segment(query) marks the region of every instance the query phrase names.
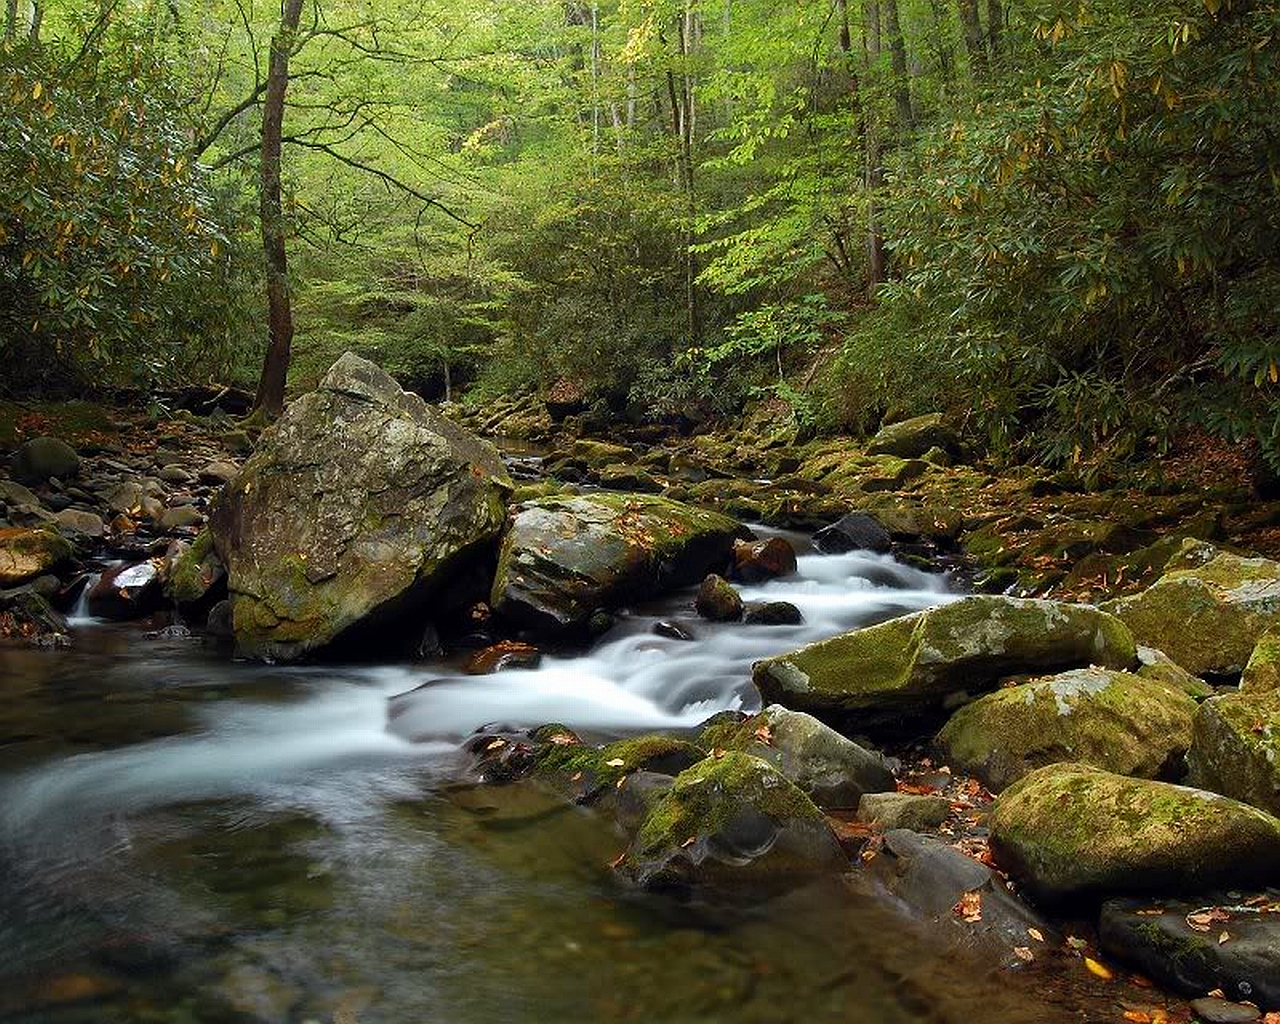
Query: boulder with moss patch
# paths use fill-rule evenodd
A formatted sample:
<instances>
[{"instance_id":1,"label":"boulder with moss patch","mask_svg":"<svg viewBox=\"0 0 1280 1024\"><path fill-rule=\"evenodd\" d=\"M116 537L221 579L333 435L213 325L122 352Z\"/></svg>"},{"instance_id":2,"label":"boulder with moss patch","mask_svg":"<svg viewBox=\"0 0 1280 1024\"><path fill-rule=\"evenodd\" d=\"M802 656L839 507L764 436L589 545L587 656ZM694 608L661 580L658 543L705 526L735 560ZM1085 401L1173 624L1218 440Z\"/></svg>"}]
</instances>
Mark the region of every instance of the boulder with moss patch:
<instances>
[{"instance_id":1,"label":"boulder with moss patch","mask_svg":"<svg viewBox=\"0 0 1280 1024\"><path fill-rule=\"evenodd\" d=\"M811 800L769 763L745 753L729 751L718 757L709 757L678 775L673 786L653 805L619 866L621 873L646 888L679 889L697 885L739 887L784 887L812 876L846 869L848 860L823 814Z\"/></svg>"},{"instance_id":2,"label":"boulder with moss patch","mask_svg":"<svg viewBox=\"0 0 1280 1024\"><path fill-rule=\"evenodd\" d=\"M291 403L279 421L264 434L255 453L221 493L210 521L215 550L227 568L237 649L242 656L289 662L336 645L363 630L384 629L386 636L421 634L398 626L430 617L436 599L471 560L491 551L505 518L505 497L512 487L496 450L442 417L373 364L348 352L330 369L317 390Z\"/></svg>"},{"instance_id":3,"label":"boulder with moss patch","mask_svg":"<svg viewBox=\"0 0 1280 1024\"><path fill-rule=\"evenodd\" d=\"M0 529L0 587L16 586L50 572L71 558L73 553L71 544L59 534L48 529L12 527Z\"/></svg>"},{"instance_id":4,"label":"boulder with moss patch","mask_svg":"<svg viewBox=\"0 0 1280 1024\"><path fill-rule=\"evenodd\" d=\"M1240 689L1245 692L1265 692L1280 691L1280 628L1272 627L1260 636L1243 671L1240 685Z\"/></svg>"},{"instance_id":5,"label":"boulder with moss patch","mask_svg":"<svg viewBox=\"0 0 1280 1024\"><path fill-rule=\"evenodd\" d=\"M1193 784L1251 804L1280 815L1280 692L1265 692L1228 694L1208 700L1200 707L1194 723L1194 739L1188 755L1189 779Z\"/></svg>"},{"instance_id":6,"label":"boulder with moss patch","mask_svg":"<svg viewBox=\"0 0 1280 1024\"><path fill-rule=\"evenodd\" d=\"M591 801L618 784L623 778L640 771L674 776L701 761L707 752L699 746L684 740L659 734L652 734L616 741L602 746L563 740L560 734L547 734L547 726L533 733L534 737L547 736L534 752L535 775L578 801Z\"/></svg>"},{"instance_id":7,"label":"boulder with moss patch","mask_svg":"<svg viewBox=\"0 0 1280 1024\"><path fill-rule=\"evenodd\" d=\"M905 459L917 459L934 448L942 449L954 458L960 455L959 439L955 433L944 421L941 413L930 413L883 426L869 443L866 450L868 455L887 455Z\"/></svg>"},{"instance_id":8,"label":"boulder with moss patch","mask_svg":"<svg viewBox=\"0 0 1280 1024\"><path fill-rule=\"evenodd\" d=\"M1077 898L1099 898L1114 894L1172 894L1275 882L1280 862L1280 821L1262 810L1214 793L1160 782L1127 778L1077 763L1043 767L1022 779L998 798L990 816L991 848L998 861L1032 898L1047 904L1062 904Z\"/></svg>"},{"instance_id":9,"label":"boulder with moss patch","mask_svg":"<svg viewBox=\"0 0 1280 1024\"><path fill-rule=\"evenodd\" d=\"M1201 679L1188 672L1160 650L1139 644L1137 650L1139 665L1134 674L1159 683L1167 688L1180 691L1196 699L1201 699L1214 695L1214 688Z\"/></svg>"},{"instance_id":10,"label":"boulder with moss patch","mask_svg":"<svg viewBox=\"0 0 1280 1024\"><path fill-rule=\"evenodd\" d=\"M1115 669L1132 669L1137 658L1132 638L1123 623L1091 606L983 595L971 597L828 639L789 653L755 663L754 680L765 700L860 727L879 727L934 714L960 695L984 692L1010 673L1059 670L1095 664Z\"/></svg>"},{"instance_id":11,"label":"boulder with moss patch","mask_svg":"<svg viewBox=\"0 0 1280 1024\"><path fill-rule=\"evenodd\" d=\"M491 596L493 611L517 626L543 635L581 634L595 612L700 580L708 571L726 566L735 540L747 532L729 517L655 496L630 494L601 493L537 500L518 507L503 542Z\"/></svg>"},{"instance_id":12,"label":"boulder with moss patch","mask_svg":"<svg viewBox=\"0 0 1280 1024\"><path fill-rule=\"evenodd\" d=\"M1090 667L999 690L959 710L936 737L939 752L953 768L978 776L993 790L1002 790L1038 767L1059 762L1077 762L1140 778L1168 777L1174 773L1190 744L1196 704L1190 696L1129 673Z\"/></svg>"},{"instance_id":13,"label":"boulder with moss patch","mask_svg":"<svg viewBox=\"0 0 1280 1024\"><path fill-rule=\"evenodd\" d=\"M1273 626L1280 626L1280 562L1262 558L1251 558L1215 551L1204 562L1164 573L1150 588L1135 595L1108 602L1102 606L1125 622L1140 643L1161 649L1178 664L1195 675L1239 673L1243 670L1260 637ZM1198 549L1182 551L1178 564L1184 564L1196 554L1205 554Z\"/></svg>"},{"instance_id":14,"label":"boulder with moss patch","mask_svg":"<svg viewBox=\"0 0 1280 1024\"><path fill-rule=\"evenodd\" d=\"M170 600L182 607L194 607L211 598L215 601L225 588L219 586L226 580L226 569L214 549L212 534L207 529L201 531L189 545L184 545L171 563L165 583L165 591Z\"/></svg>"}]
</instances>

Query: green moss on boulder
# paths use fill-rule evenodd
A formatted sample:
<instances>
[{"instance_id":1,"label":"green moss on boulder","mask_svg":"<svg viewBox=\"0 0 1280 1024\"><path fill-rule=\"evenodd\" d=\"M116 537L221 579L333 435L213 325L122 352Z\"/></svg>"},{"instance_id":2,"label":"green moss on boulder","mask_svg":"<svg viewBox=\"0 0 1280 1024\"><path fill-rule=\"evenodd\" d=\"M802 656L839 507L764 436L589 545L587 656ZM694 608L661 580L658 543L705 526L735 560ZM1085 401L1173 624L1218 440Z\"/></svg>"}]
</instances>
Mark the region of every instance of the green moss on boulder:
<instances>
[{"instance_id":1,"label":"green moss on boulder","mask_svg":"<svg viewBox=\"0 0 1280 1024\"><path fill-rule=\"evenodd\" d=\"M1194 725L1194 739L1188 757L1189 777L1193 784L1251 804L1275 814L1280 814L1280 691L1228 694L1208 700L1200 706Z\"/></svg>"},{"instance_id":2,"label":"green moss on boulder","mask_svg":"<svg viewBox=\"0 0 1280 1024\"><path fill-rule=\"evenodd\" d=\"M19 585L51 571L72 557L73 551L71 544L59 534L49 529L12 527L0 529L0 587L10 587Z\"/></svg>"},{"instance_id":3,"label":"green moss on boulder","mask_svg":"<svg viewBox=\"0 0 1280 1024\"><path fill-rule=\"evenodd\" d=\"M1280 628L1272 627L1260 636L1251 654L1242 674L1240 689L1245 692L1263 692L1280 691Z\"/></svg>"}]
</instances>

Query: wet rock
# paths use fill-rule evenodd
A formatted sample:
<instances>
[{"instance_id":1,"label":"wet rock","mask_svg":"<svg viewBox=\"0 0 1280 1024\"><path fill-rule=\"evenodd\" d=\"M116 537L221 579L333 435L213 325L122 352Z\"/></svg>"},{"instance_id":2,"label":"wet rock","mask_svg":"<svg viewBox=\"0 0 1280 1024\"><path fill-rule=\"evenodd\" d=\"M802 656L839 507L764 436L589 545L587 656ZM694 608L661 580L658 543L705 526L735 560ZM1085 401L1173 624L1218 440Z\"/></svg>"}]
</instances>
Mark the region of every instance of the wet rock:
<instances>
[{"instance_id":1,"label":"wet rock","mask_svg":"<svg viewBox=\"0 0 1280 1024\"><path fill-rule=\"evenodd\" d=\"M1214 997L1205 997L1191 1001L1190 1005L1197 1018L1205 1024L1248 1024L1259 1019L1261 1015L1257 1006L1231 1002Z\"/></svg>"},{"instance_id":2,"label":"wet rock","mask_svg":"<svg viewBox=\"0 0 1280 1024\"><path fill-rule=\"evenodd\" d=\"M40 507L41 499L23 485L12 480L0 479L0 503L13 508L24 506Z\"/></svg>"},{"instance_id":3,"label":"wet rock","mask_svg":"<svg viewBox=\"0 0 1280 1024\"><path fill-rule=\"evenodd\" d=\"M41 645L56 643L67 634L68 626L65 618L55 610L46 596L29 587L8 591L0 591L0 638L25 641Z\"/></svg>"},{"instance_id":4,"label":"wet rock","mask_svg":"<svg viewBox=\"0 0 1280 1024\"><path fill-rule=\"evenodd\" d=\"M142 617L158 609L162 605L163 589L163 575L156 559L138 564L118 567L105 573L89 591L87 598L87 606L90 614L96 617L124 621Z\"/></svg>"},{"instance_id":5,"label":"wet rock","mask_svg":"<svg viewBox=\"0 0 1280 1024\"><path fill-rule=\"evenodd\" d=\"M194 482L196 477L181 465L177 464L170 464L161 468L157 474L159 479L165 482L175 484L188 484Z\"/></svg>"},{"instance_id":6,"label":"wet rock","mask_svg":"<svg viewBox=\"0 0 1280 1024\"><path fill-rule=\"evenodd\" d=\"M199 527L204 523L205 517L200 511L190 505L183 505L163 510L158 519L159 524L164 530L187 529Z\"/></svg>"},{"instance_id":7,"label":"wet rock","mask_svg":"<svg viewBox=\"0 0 1280 1024\"><path fill-rule=\"evenodd\" d=\"M992 689L1005 674L1064 669L1094 664L1121 669L1133 668L1136 658L1133 641L1123 623L1091 606L983 595L973 597L850 632L755 664L752 677L765 700L822 716L831 716L861 728L902 724L903 720L933 714L958 695Z\"/></svg>"},{"instance_id":8,"label":"wet rock","mask_svg":"<svg viewBox=\"0 0 1280 1024\"><path fill-rule=\"evenodd\" d=\"M699 743L705 748L743 751L770 763L822 808L856 808L863 794L890 791L895 788L895 779L887 761L882 755L845 737L810 715L771 705L758 714L741 721L727 720L704 727Z\"/></svg>"},{"instance_id":9,"label":"wet rock","mask_svg":"<svg viewBox=\"0 0 1280 1024\"><path fill-rule=\"evenodd\" d=\"M894 829L885 833L883 850L867 863L865 872L917 914L942 929L962 946L976 947L997 956L1005 967L1021 965L1022 961L1013 950L1020 947L1036 955L1058 942L1054 930L1043 918L1008 892L999 877L989 868L934 837L920 835L905 829ZM974 909L976 920L967 920L953 909L966 898ZM1036 940L1033 931L1042 937Z\"/></svg>"},{"instance_id":10,"label":"wet rock","mask_svg":"<svg viewBox=\"0 0 1280 1024\"><path fill-rule=\"evenodd\" d=\"M671 639L682 641L691 641L695 639L693 635L676 623L665 621L658 621L653 627L653 631L656 635Z\"/></svg>"},{"instance_id":11,"label":"wet rock","mask_svg":"<svg viewBox=\"0 0 1280 1024\"><path fill-rule=\"evenodd\" d=\"M0 587L16 586L49 572L72 557L72 546L53 530L12 527L0 529Z\"/></svg>"},{"instance_id":12,"label":"wet rock","mask_svg":"<svg viewBox=\"0 0 1280 1024\"><path fill-rule=\"evenodd\" d=\"M191 607L201 604L225 582L227 574L225 567L214 549L212 533L204 529L190 545L183 544L171 550L168 559L165 592L172 601L181 607Z\"/></svg>"},{"instance_id":13,"label":"wet rock","mask_svg":"<svg viewBox=\"0 0 1280 1024\"><path fill-rule=\"evenodd\" d=\"M780 536L764 540L750 541L739 541L733 546L731 576L736 580L748 583L757 583L793 574L797 567L796 555L792 545Z\"/></svg>"},{"instance_id":14,"label":"wet rock","mask_svg":"<svg viewBox=\"0 0 1280 1024\"><path fill-rule=\"evenodd\" d=\"M95 513L75 508L66 508L56 514L57 521L60 526L71 533L95 539L100 538L105 534L106 526L101 517Z\"/></svg>"},{"instance_id":15,"label":"wet rock","mask_svg":"<svg viewBox=\"0 0 1280 1024\"><path fill-rule=\"evenodd\" d=\"M709 569L726 564L734 539L743 534L743 528L730 518L655 496L601 493L538 500L519 506L503 541L491 601L495 613L521 627L543 635L581 635L595 612L700 580Z\"/></svg>"},{"instance_id":16,"label":"wet rock","mask_svg":"<svg viewBox=\"0 0 1280 1024\"><path fill-rule=\"evenodd\" d=\"M1280 820L1258 809L1216 794L1162 782L1127 778L1078 764L1058 764L1036 770L998 797L989 820L992 850L998 861L1032 898L1050 905L1125 893L1163 895L1209 890L1219 886L1261 884L1274 879L1280 850Z\"/></svg>"},{"instance_id":17,"label":"wet rock","mask_svg":"<svg viewBox=\"0 0 1280 1024\"><path fill-rule=\"evenodd\" d=\"M205 624L205 630L208 635L215 637L229 638L233 636L232 606L229 599L224 599L215 603L210 609Z\"/></svg>"},{"instance_id":18,"label":"wet rock","mask_svg":"<svg viewBox=\"0 0 1280 1024\"><path fill-rule=\"evenodd\" d=\"M540 744L533 754L533 765L539 778L580 802L591 802L616 787L622 779L637 772L649 772L673 776L702 761L708 752L700 746L681 739L655 734L617 741L599 747L577 741L571 732L551 732L549 727L543 727L532 734Z\"/></svg>"},{"instance_id":19,"label":"wet rock","mask_svg":"<svg viewBox=\"0 0 1280 1024\"><path fill-rule=\"evenodd\" d=\"M621 873L643 888L667 889L706 885L734 888L786 887L819 873L838 872L847 867L847 859L822 813L809 798L767 762L744 753L729 752L720 757L709 757L679 774L671 788L654 804L619 866Z\"/></svg>"},{"instance_id":20,"label":"wet rock","mask_svg":"<svg viewBox=\"0 0 1280 1024\"><path fill-rule=\"evenodd\" d=\"M794 604L784 601L770 601L772 602L752 603L745 606L744 622L749 625L798 625L804 622L802 613Z\"/></svg>"},{"instance_id":21,"label":"wet rock","mask_svg":"<svg viewBox=\"0 0 1280 1024\"><path fill-rule=\"evenodd\" d=\"M598 481L601 486L614 490L638 493L661 493L664 485L648 472L636 466L626 465L608 465L598 473Z\"/></svg>"},{"instance_id":22,"label":"wet rock","mask_svg":"<svg viewBox=\"0 0 1280 1024\"><path fill-rule=\"evenodd\" d=\"M905 459L917 459L936 447L956 456L960 451L959 439L953 430L945 424L939 412L916 417L885 426L873 437L866 449L868 455L887 455Z\"/></svg>"},{"instance_id":23,"label":"wet rock","mask_svg":"<svg viewBox=\"0 0 1280 1024\"><path fill-rule=\"evenodd\" d=\"M1201 704L1195 718L1193 742L1187 758L1190 783L1245 802L1280 815L1280 691L1228 694L1210 699Z\"/></svg>"},{"instance_id":24,"label":"wet rock","mask_svg":"<svg viewBox=\"0 0 1280 1024\"><path fill-rule=\"evenodd\" d=\"M638 830L660 799L668 793L674 784L674 776L642 770L626 775L615 787L613 798L613 812L620 826L629 833Z\"/></svg>"},{"instance_id":25,"label":"wet rock","mask_svg":"<svg viewBox=\"0 0 1280 1024\"><path fill-rule=\"evenodd\" d=\"M506 640L485 648L472 655L463 666L463 672L472 675L483 675L511 669L534 669L540 664L542 657L540 650L532 645L518 641Z\"/></svg>"},{"instance_id":26,"label":"wet rock","mask_svg":"<svg viewBox=\"0 0 1280 1024\"><path fill-rule=\"evenodd\" d=\"M240 1016L250 1021L269 1024L290 1019L292 1010L302 998L301 991L272 971L254 965L244 964L231 968L215 987L216 994Z\"/></svg>"},{"instance_id":27,"label":"wet rock","mask_svg":"<svg viewBox=\"0 0 1280 1024\"><path fill-rule=\"evenodd\" d=\"M240 468L233 463L221 460L216 460L203 465L198 471L197 476L200 481L207 484L220 485L228 483L238 475ZM321 388L325 388L322 383Z\"/></svg>"},{"instance_id":28,"label":"wet rock","mask_svg":"<svg viewBox=\"0 0 1280 1024\"><path fill-rule=\"evenodd\" d=\"M1266 558L1247 558L1210 550L1212 557L1198 565L1164 573L1150 588L1136 595L1107 602L1103 607L1126 623L1139 643L1160 649L1192 675L1241 673L1262 635L1272 626L1280 626L1280 563ZM1174 559L1186 564L1192 553L1185 551Z\"/></svg>"},{"instance_id":29,"label":"wet rock","mask_svg":"<svg viewBox=\"0 0 1280 1024\"><path fill-rule=\"evenodd\" d=\"M293 402L275 425L264 433L255 453L221 493L209 521L216 551L227 569L238 652L243 656L288 662L327 649L361 629L410 642L399 624L424 614L471 561L487 554L501 527L510 483L496 451L432 411L420 397L401 390L392 378L372 363L347 353L330 370L317 390Z\"/></svg>"},{"instance_id":30,"label":"wet rock","mask_svg":"<svg viewBox=\"0 0 1280 1024\"><path fill-rule=\"evenodd\" d=\"M893 792L863 794L858 805L857 816L859 821L878 824L886 832L897 829L905 829L915 832L936 830L951 814L951 802L946 797Z\"/></svg>"},{"instance_id":31,"label":"wet rock","mask_svg":"<svg viewBox=\"0 0 1280 1024\"><path fill-rule=\"evenodd\" d=\"M704 577L696 595L694 605L698 615L711 621L722 622L738 621L742 618L744 605L741 597L733 586L724 578L714 573Z\"/></svg>"},{"instance_id":32,"label":"wet rock","mask_svg":"<svg viewBox=\"0 0 1280 1024\"><path fill-rule=\"evenodd\" d=\"M1129 673L1093 667L1075 670L996 691L957 711L936 738L939 755L952 767L979 777L990 789L1000 791L1038 767L1062 761L1078 762L1137 778L1175 777L1191 741L1196 702L1184 693Z\"/></svg>"},{"instance_id":33,"label":"wet rock","mask_svg":"<svg viewBox=\"0 0 1280 1024\"><path fill-rule=\"evenodd\" d=\"M17 449L11 464L12 475L18 482L29 484L42 484L50 478L62 479L76 475L80 467L80 458L72 447L60 439L49 437L37 437L26 442Z\"/></svg>"},{"instance_id":34,"label":"wet rock","mask_svg":"<svg viewBox=\"0 0 1280 1024\"><path fill-rule=\"evenodd\" d=\"M1220 989L1229 999L1248 1000L1267 1010L1280 1009L1280 914L1264 912L1237 899L1220 906L1198 901L1172 900L1151 901L1128 898L1107 901L1102 908L1098 938L1103 952L1182 994L1192 996ZM1259 896L1263 906L1274 906L1273 898ZM1192 928L1187 918L1194 914L1200 928ZM1228 941L1219 941L1222 932L1228 933Z\"/></svg>"},{"instance_id":35,"label":"wet rock","mask_svg":"<svg viewBox=\"0 0 1280 1024\"><path fill-rule=\"evenodd\" d=\"M840 554L855 550L867 550L879 553L889 552L891 545L891 536L875 517L862 513L852 513L818 531L813 538L814 545L822 554Z\"/></svg>"},{"instance_id":36,"label":"wet rock","mask_svg":"<svg viewBox=\"0 0 1280 1024\"><path fill-rule=\"evenodd\" d=\"M1273 627L1264 632L1258 639L1242 674L1240 688L1244 692L1266 692L1280 690L1280 628Z\"/></svg>"},{"instance_id":37,"label":"wet rock","mask_svg":"<svg viewBox=\"0 0 1280 1024\"><path fill-rule=\"evenodd\" d=\"M118 514L137 515L142 509L142 505L146 495L141 485L135 481L125 481L115 486L108 491L105 497L106 504L109 510Z\"/></svg>"},{"instance_id":38,"label":"wet rock","mask_svg":"<svg viewBox=\"0 0 1280 1024\"><path fill-rule=\"evenodd\" d=\"M1198 699L1213 695L1214 689L1200 678L1189 673L1161 651L1140 644L1137 648L1139 665L1134 674L1159 683L1167 688L1183 692L1192 697Z\"/></svg>"}]
</instances>

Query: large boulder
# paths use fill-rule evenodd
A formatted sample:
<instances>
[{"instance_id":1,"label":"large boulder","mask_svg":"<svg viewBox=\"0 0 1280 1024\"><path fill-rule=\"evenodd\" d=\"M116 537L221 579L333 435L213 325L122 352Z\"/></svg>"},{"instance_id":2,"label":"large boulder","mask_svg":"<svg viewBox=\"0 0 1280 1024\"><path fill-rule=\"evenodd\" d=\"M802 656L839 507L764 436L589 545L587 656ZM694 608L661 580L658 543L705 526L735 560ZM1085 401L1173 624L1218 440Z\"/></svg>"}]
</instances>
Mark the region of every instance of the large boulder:
<instances>
[{"instance_id":1,"label":"large boulder","mask_svg":"<svg viewBox=\"0 0 1280 1024\"><path fill-rule=\"evenodd\" d=\"M132 565L120 566L106 572L89 588L86 599L87 609L93 617L122 621L140 618L160 608L164 584L163 564L161 559L154 559Z\"/></svg>"},{"instance_id":2,"label":"large boulder","mask_svg":"<svg viewBox=\"0 0 1280 1024\"><path fill-rule=\"evenodd\" d=\"M373 364L348 352L330 369L317 390L293 402L274 426L264 433L253 456L221 492L210 521L216 552L228 571L237 650L243 656L288 662L336 644L358 628L385 627L411 616L429 617L432 601L471 558L490 550L503 524L510 483L496 450L442 417Z\"/></svg>"},{"instance_id":3,"label":"large boulder","mask_svg":"<svg viewBox=\"0 0 1280 1024\"><path fill-rule=\"evenodd\" d=\"M743 751L769 762L820 806L832 808L857 808L863 794L894 791L896 783L888 762L882 755L843 736L812 716L771 704L757 715L741 721L710 725L704 730L701 741L703 747Z\"/></svg>"},{"instance_id":4,"label":"large boulder","mask_svg":"<svg viewBox=\"0 0 1280 1024\"><path fill-rule=\"evenodd\" d=\"M1161 649L1178 664L1195 675L1241 673L1261 636L1272 626L1280 626L1280 563L1266 558L1247 558L1224 552L1215 552L1202 564L1167 571L1147 591L1108 602L1102 607L1126 623L1139 643Z\"/></svg>"},{"instance_id":5,"label":"large boulder","mask_svg":"<svg viewBox=\"0 0 1280 1024\"><path fill-rule=\"evenodd\" d=\"M182 545L171 560L165 587L166 595L179 606L194 606L201 603L226 580L226 569L214 549L212 534L207 529L201 531L190 545Z\"/></svg>"},{"instance_id":6,"label":"large boulder","mask_svg":"<svg viewBox=\"0 0 1280 1024\"><path fill-rule=\"evenodd\" d=\"M1245 692L1263 692L1280 690L1280 629L1272 628L1260 636L1243 671L1239 688Z\"/></svg>"},{"instance_id":7,"label":"large boulder","mask_svg":"<svg viewBox=\"0 0 1280 1024\"><path fill-rule=\"evenodd\" d=\"M50 530L12 527L0 529L0 588L19 585L49 572L60 564L71 558L73 552L70 543L59 534Z\"/></svg>"},{"instance_id":8,"label":"large boulder","mask_svg":"<svg viewBox=\"0 0 1280 1024\"><path fill-rule=\"evenodd\" d=\"M931 413L884 426L869 442L866 451L870 456L885 455L906 459L918 459L934 448L941 449L954 458L960 454L959 439L953 430L943 422L943 416L939 413Z\"/></svg>"},{"instance_id":9,"label":"large boulder","mask_svg":"<svg viewBox=\"0 0 1280 1024\"><path fill-rule=\"evenodd\" d=\"M990 815L991 848L998 861L1031 897L1049 905L1119 894L1172 895L1207 891L1216 887L1267 884L1280 878L1280 820L1258 809L1216 794L1162 782L1127 778L1084 765L1071 763L1046 766L1023 778L998 798Z\"/></svg>"},{"instance_id":10,"label":"large boulder","mask_svg":"<svg viewBox=\"0 0 1280 1024\"><path fill-rule=\"evenodd\" d=\"M655 595L665 589L697 582L710 570L723 568L729 560L734 540L746 534L744 528L726 516L650 495L600 493L539 499L519 506L503 541L491 597L493 611L522 628L548 635L583 633L594 612Z\"/></svg>"},{"instance_id":11,"label":"large boulder","mask_svg":"<svg viewBox=\"0 0 1280 1024\"><path fill-rule=\"evenodd\" d=\"M1194 737L1188 756L1189 777L1192 784L1251 804L1280 816L1280 692L1270 692L1229 694L1211 699L1200 706L1194 722Z\"/></svg>"},{"instance_id":12,"label":"large boulder","mask_svg":"<svg viewBox=\"0 0 1280 1024\"><path fill-rule=\"evenodd\" d=\"M743 752L730 752L707 758L682 772L648 814L618 868L626 877L647 888L678 889L707 884L719 887L784 887L816 873L840 872L848 866L848 860L823 814L803 792L765 761Z\"/></svg>"},{"instance_id":13,"label":"large boulder","mask_svg":"<svg viewBox=\"0 0 1280 1024\"><path fill-rule=\"evenodd\" d=\"M1193 720L1197 706L1190 696L1130 673L1090 667L1003 689L985 696L955 713L936 738L939 753L955 769L980 777L992 790L1001 790L1038 767L1064 761L1084 763L1124 775L1146 778L1173 776L1191 742Z\"/></svg>"},{"instance_id":14,"label":"large boulder","mask_svg":"<svg viewBox=\"0 0 1280 1024\"><path fill-rule=\"evenodd\" d=\"M42 484L52 477L60 479L76 475L80 466L80 458L72 447L60 439L49 437L37 437L26 442L18 448L13 458L11 466L13 477L23 483Z\"/></svg>"},{"instance_id":15,"label":"large boulder","mask_svg":"<svg viewBox=\"0 0 1280 1024\"><path fill-rule=\"evenodd\" d=\"M754 680L765 700L862 727L898 724L901 720L939 712L945 704L963 694L984 692L1009 673L1059 670L1093 664L1127 670L1136 663L1134 640L1121 622L1091 606L983 595L972 597L831 638L754 664Z\"/></svg>"},{"instance_id":16,"label":"large boulder","mask_svg":"<svg viewBox=\"0 0 1280 1024\"><path fill-rule=\"evenodd\" d=\"M822 554L841 554L856 550L867 550L880 553L889 552L892 543L890 534L876 518L864 513L850 513L834 523L822 528L814 534L813 544Z\"/></svg>"}]
</instances>

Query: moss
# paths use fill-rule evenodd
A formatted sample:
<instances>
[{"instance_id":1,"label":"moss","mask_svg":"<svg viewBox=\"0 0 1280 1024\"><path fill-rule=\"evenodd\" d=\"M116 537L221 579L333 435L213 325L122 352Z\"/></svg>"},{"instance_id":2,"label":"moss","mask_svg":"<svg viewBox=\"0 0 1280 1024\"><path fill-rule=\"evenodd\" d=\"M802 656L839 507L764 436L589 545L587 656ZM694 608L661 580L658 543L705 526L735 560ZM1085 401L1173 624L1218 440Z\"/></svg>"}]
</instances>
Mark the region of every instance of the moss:
<instances>
[{"instance_id":1,"label":"moss","mask_svg":"<svg viewBox=\"0 0 1280 1024\"><path fill-rule=\"evenodd\" d=\"M1181 965L1193 960L1200 964L1207 964L1209 960L1206 951L1206 942L1194 935L1178 936L1171 934L1152 921L1146 921L1137 925L1135 931L1150 947L1176 964Z\"/></svg>"},{"instance_id":2,"label":"moss","mask_svg":"<svg viewBox=\"0 0 1280 1024\"><path fill-rule=\"evenodd\" d=\"M614 742L601 747L577 743L549 743L535 754L537 769L540 774L577 775L589 776L587 789L612 785L625 776L643 770L673 774L706 757L705 749L683 740L654 734Z\"/></svg>"},{"instance_id":3,"label":"moss","mask_svg":"<svg viewBox=\"0 0 1280 1024\"><path fill-rule=\"evenodd\" d=\"M211 560L215 558L212 533L206 528L201 531L174 564L169 574L168 589L170 597L179 604L193 604L199 601L206 595L213 580Z\"/></svg>"},{"instance_id":4,"label":"moss","mask_svg":"<svg viewBox=\"0 0 1280 1024\"><path fill-rule=\"evenodd\" d=\"M1280 628L1272 627L1260 636L1243 671L1240 688L1245 692L1280 691Z\"/></svg>"}]
</instances>

